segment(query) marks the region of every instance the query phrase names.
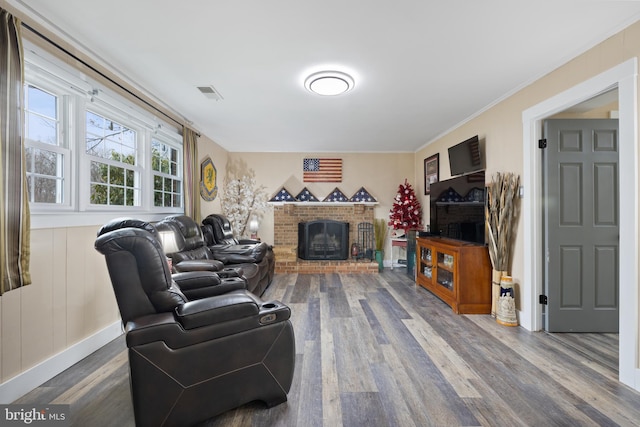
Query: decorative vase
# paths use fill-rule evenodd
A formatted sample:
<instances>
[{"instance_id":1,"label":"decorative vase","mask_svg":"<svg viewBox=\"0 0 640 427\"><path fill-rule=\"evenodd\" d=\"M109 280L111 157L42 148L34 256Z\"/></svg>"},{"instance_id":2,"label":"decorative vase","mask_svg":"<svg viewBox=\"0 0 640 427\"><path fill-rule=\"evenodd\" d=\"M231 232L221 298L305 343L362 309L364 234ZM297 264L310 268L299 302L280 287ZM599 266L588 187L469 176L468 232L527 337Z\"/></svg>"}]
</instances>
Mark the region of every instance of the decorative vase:
<instances>
[{"instance_id":1,"label":"decorative vase","mask_svg":"<svg viewBox=\"0 0 640 427\"><path fill-rule=\"evenodd\" d=\"M503 275L500 282L500 293L497 305L497 312L496 319L497 323L506 326L518 326L515 304L514 289L511 276Z\"/></svg>"},{"instance_id":2,"label":"decorative vase","mask_svg":"<svg viewBox=\"0 0 640 427\"><path fill-rule=\"evenodd\" d=\"M378 264L378 271L381 272L382 272L384 268L383 259L384 252L380 250L376 250L375 253L375 258Z\"/></svg>"},{"instance_id":3,"label":"decorative vase","mask_svg":"<svg viewBox=\"0 0 640 427\"><path fill-rule=\"evenodd\" d=\"M498 270L492 269L492 281L491 290L492 294L491 301L491 316L495 318L497 315L497 306L500 295L500 284L502 276L506 275L508 273L505 271Z\"/></svg>"}]
</instances>

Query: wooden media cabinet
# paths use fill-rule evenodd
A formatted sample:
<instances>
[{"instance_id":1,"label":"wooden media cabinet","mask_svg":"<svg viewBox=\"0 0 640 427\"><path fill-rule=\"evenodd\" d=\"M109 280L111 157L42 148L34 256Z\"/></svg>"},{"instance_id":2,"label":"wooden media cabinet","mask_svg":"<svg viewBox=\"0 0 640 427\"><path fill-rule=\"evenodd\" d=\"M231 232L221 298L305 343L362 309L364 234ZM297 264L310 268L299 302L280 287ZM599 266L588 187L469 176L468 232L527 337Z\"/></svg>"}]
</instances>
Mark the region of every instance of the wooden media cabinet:
<instances>
[{"instance_id":1,"label":"wooden media cabinet","mask_svg":"<svg viewBox=\"0 0 640 427\"><path fill-rule=\"evenodd\" d=\"M491 314L491 265L487 248L482 245L445 238L435 237L418 237L417 241L416 262L416 283L430 291L450 306L456 314Z\"/></svg>"}]
</instances>

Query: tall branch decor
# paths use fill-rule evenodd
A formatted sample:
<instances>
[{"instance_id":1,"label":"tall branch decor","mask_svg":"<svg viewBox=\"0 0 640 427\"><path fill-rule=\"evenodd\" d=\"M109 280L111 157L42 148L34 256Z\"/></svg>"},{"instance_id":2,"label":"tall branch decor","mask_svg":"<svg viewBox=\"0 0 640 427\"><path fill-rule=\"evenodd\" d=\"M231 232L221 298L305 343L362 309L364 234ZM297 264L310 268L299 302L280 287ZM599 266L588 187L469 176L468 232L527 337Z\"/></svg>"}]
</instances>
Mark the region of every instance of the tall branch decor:
<instances>
[{"instance_id":1,"label":"tall branch decor","mask_svg":"<svg viewBox=\"0 0 640 427\"><path fill-rule=\"evenodd\" d=\"M250 233L247 226L252 216L259 220L268 207L267 202L268 198L264 186L258 186L255 177L255 172L251 169L246 168L246 164L234 165L227 164L227 176L225 177L223 190L221 196L221 205L223 214L229 219L233 229L234 237L239 238L248 238Z\"/></svg>"},{"instance_id":2,"label":"tall branch decor","mask_svg":"<svg viewBox=\"0 0 640 427\"><path fill-rule=\"evenodd\" d=\"M491 316L496 317L498 300L500 296L500 284L502 277L508 275L515 223L517 214L516 203L519 186L519 176L512 173L497 173L492 177L492 181L488 186L485 218L488 234L488 246L490 258L493 266L492 283L492 303Z\"/></svg>"}]
</instances>

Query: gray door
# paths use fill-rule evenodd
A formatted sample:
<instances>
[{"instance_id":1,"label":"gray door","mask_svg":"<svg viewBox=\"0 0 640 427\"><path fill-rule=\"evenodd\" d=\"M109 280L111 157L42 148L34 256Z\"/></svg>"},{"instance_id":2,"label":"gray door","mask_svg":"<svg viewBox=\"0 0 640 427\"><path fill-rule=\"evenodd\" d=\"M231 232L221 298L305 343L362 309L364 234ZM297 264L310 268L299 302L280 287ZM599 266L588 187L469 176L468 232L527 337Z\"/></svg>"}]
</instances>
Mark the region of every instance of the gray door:
<instances>
[{"instance_id":1,"label":"gray door","mask_svg":"<svg viewBox=\"0 0 640 427\"><path fill-rule=\"evenodd\" d=\"M546 329L551 332L618 332L619 315L618 268L619 225L618 146L618 121L613 119L579 120L554 119L545 121L544 130L547 146L543 151L544 165L546 270L545 275L545 286L548 302L546 317Z\"/></svg>"}]
</instances>

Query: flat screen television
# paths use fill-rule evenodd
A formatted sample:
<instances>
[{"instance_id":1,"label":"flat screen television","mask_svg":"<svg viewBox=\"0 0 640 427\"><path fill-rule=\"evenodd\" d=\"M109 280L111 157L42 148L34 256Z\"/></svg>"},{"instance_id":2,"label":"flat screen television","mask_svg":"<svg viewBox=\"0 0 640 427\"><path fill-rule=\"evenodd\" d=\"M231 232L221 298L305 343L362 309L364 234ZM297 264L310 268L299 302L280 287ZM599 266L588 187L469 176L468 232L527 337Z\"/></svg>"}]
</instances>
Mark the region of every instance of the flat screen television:
<instances>
[{"instance_id":1,"label":"flat screen television","mask_svg":"<svg viewBox=\"0 0 640 427\"><path fill-rule=\"evenodd\" d=\"M453 176L466 174L485 169L483 155L478 137L477 135L449 148L448 152L451 176Z\"/></svg>"},{"instance_id":2,"label":"flat screen television","mask_svg":"<svg viewBox=\"0 0 640 427\"><path fill-rule=\"evenodd\" d=\"M479 244L485 244L485 199L486 195L485 184L485 171L474 173L456 177L431 184L430 189L430 221L429 234Z\"/></svg>"}]
</instances>

